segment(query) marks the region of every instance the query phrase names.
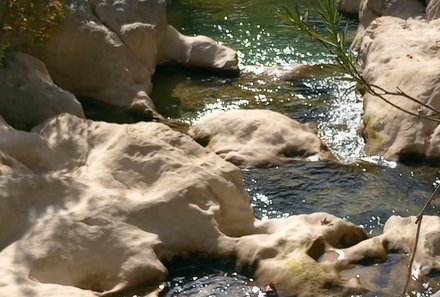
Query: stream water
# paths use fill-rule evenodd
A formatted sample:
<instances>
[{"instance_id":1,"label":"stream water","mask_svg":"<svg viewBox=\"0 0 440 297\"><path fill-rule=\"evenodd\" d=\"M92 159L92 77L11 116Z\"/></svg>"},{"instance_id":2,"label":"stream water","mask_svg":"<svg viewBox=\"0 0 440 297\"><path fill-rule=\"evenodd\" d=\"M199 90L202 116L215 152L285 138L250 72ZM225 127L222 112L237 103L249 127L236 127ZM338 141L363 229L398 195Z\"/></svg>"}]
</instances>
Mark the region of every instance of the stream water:
<instances>
[{"instance_id":1,"label":"stream water","mask_svg":"<svg viewBox=\"0 0 440 297\"><path fill-rule=\"evenodd\" d=\"M393 214L406 216L417 214L432 190L440 169L432 164L399 164L384 161L378 157L366 158L363 153L364 141L356 132L362 120L362 103L354 93L342 95L350 86L331 77L320 79L292 81L275 81L246 76L238 78L227 78L191 72L181 69L165 67L158 69L154 82L153 98L158 109L164 116L191 123L210 111L243 108L263 108L280 112L302 122L309 122L316 126L318 134L340 160L341 164L322 162L294 162L285 166L270 168L242 168L247 189L258 218L263 219L323 211L339 216L364 227L369 234L380 233L388 217ZM323 63L331 60L315 43L290 32L284 32L278 27L279 21L275 13L283 4L292 7L292 1L280 0L173 0L168 9L169 22L184 34L189 35L204 34L238 50L241 69L247 69L250 65L263 66L287 65L298 63ZM165 296L261 296L265 295L250 280L223 269L217 270L214 265L204 269L173 271L169 283L170 289ZM315 10L318 4L316 0L299 1L300 9ZM429 282L419 286L417 296L430 296ZM439 202L434 202L429 210L430 214L438 214ZM349 33L353 36L357 25L355 20L350 20ZM393 256L382 267L385 272L393 262ZM387 280L378 285L393 287Z\"/></svg>"}]
</instances>

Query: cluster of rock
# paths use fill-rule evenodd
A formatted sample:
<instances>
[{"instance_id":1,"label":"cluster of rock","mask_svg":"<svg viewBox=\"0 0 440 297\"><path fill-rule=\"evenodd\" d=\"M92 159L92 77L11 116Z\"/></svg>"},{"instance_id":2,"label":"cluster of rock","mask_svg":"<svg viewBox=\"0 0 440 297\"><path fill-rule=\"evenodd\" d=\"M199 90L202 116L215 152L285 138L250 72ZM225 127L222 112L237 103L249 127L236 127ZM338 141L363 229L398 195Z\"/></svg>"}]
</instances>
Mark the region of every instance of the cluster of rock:
<instances>
[{"instance_id":1,"label":"cluster of rock","mask_svg":"<svg viewBox=\"0 0 440 297\"><path fill-rule=\"evenodd\" d=\"M19 53L8 67L0 70L0 255L0 296L104 296L146 283L156 286L165 280L168 272L162 262L176 256L197 253L218 257L236 258L238 267L251 270L260 283L274 283L278 291L297 296L329 296L356 295L374 289L368 280L346 272L359 263L377 263L385 260L390 252L411 252L415 231L414 218L390 217L381 236L369 238L361 228L327 213L318 213L261 221L255 220L240 170L231 163L248 166L276 165L295 158L334 160L332 154L308 126L274 112L257 110L233 111L208 115L191 127L188 136L172 130L163 124L150 122L122 125L86 120L81 106L72 93L82 95L149 116L157 114L150 98L152 76L157 63L179 63L189 67L199 67L231 72L238 71L236 52L205 37L186 37L167 24L165 13L166 1L125 0L121 1L75 0L70 5L73 10L42 49L28 47L28 51L45 62ZM358 38L365 67L364 74L368 81L388 89L400 88L424 103L438 110L439 77L437 52L440 47L439 1L430 0L425 19L406 18L421 15L419 1L401 11L397 1L363 1L353 5L347 10L354 14L360 6L361 28ZM383 153L390 159L412 152L435 158L440 153L437 123L410 117L369 95L365 95L364 133L370 153ZM425 217L415 261L418 275L426 275L440 268L437 236L440 225L439 217ZM420 114L429 113L427 108L391 95L388 100ZM19 130L37 125L29 132Z\"/></svg>"},{"instance_id":2,"label":"cluster of rock","mask_svg":"<svg viewBox=\"0 0 440 297\"><path fill-rule=\"evenodd\" d=\"M172 130L161 123L114 124L85 120L69 114L62 114L36 127L30 132L17 130L0 120L0 296L103 296L142 284L158 285L166 279L167 271L162 262L178 255L197 253L218 257L236 258L240 269L254 269L254 276L262 283L272 282L280 292L303 296L328 296L360 294L370 289L362 276L340 277L341 273L366 260L377 262L384 261L390 251L410 251L414 234L414 218L391 218L385 225L385 234L368 240L362 228L326 213L317 213L263 221L255 221L239 169L198 144L188 136ZM428 273L439 268L436 257L438 250L436 236L440 223L439 218L427 217L421 236L419 252L416 262L421 273ZM325 258L327 253L338 253L338 259Z\"/></svg>"}]
</instances>

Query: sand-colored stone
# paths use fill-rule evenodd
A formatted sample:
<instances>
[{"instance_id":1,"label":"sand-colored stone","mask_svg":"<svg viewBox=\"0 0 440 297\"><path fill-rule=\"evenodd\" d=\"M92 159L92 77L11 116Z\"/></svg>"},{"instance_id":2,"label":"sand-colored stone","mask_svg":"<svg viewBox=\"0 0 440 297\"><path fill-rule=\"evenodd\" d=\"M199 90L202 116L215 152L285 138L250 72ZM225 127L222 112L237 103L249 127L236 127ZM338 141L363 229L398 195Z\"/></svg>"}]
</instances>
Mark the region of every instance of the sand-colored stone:
<instances>
[{"instance_id":1,"label":"sand-colored stone","mask_svg":"<svg viewBox=\"0 0 440 297\"><path fill-rule=\"evenodd\" d=\"M236 51L219 43L208 37L199 35L200 36L186 36L178 32L176 29L169 25L165 37L160 44L158 60L162 63L177 63L189 67L208 69L221 71L224 72L234 72L238 73L238 60Z\"/></svg>"},{"instance_id":2,"label":"sand-colored stone","mask_svg":"<svg viewBox=\"0 0 440 297\"><path fill-rule=\"evenodd\" d=\"M228 161L238 165L255 166L263 166L278 165L290 159L295 158L314 160L325 159L333 159L332 155L310 127L279 113L266 110L233 110L224 112L217 112L206 115L190 128L189 133L194 139Z\"/></svg>"},{"instance_id":3,"label":"sand-colored stone","mask_svg":"<svg viewBox=\"0 0 440 297\"><path fill-rule=\"evenodd\" d=\"M239 169L198 145L187 136L173 131L162 124L142 123L131 125L120 125L88 121L64 114L34 129L32 133L15 130L2 121L0 127L0 277L1 286L0 296L23 296L31 292L35 296L93 296L91 291L106 292L116 291L145 282L155 283L166 279L166 270L159 260L186 253L198 252L225 256L233 251L235 241L231 236L247 235L253 228L253 217Z\"/></svg>"},{"instance_id":4,"label":"sand-colored stone","mask_svg":"<svg viewBox=\"0 0 440 297\"><path fill-rule=\"evenodd\" d=\"M390 17L382 17L374 21L367 30L362 43L361 54L364 64L363 75L368 82L379 86L387 90L394 92L400 89L421 102L436 109L440 109L440 76L438 70L440 66L440 59L438 53L440 46L440 21L427 22L415 20L406 20ZM430 158L440 158L440 144L438 123L406 114L376 97L369 94L364 94L364 121L363 134L366 140L366 148L367 154L378 154L383 155L388 159L399 159L406 156L415 155ZM387 96L386 99L406 110L416 114L429 115L433 112L420 104L406 99L401 96Z\"/></svg>"},{"instance_id":5,"label":"sand-colored stone","mask_svg":"<svg viewBox=\"0 0 440 297\"><path fill-rule=\"evenodd\" d=\"M356 48L359 47L366 29L375 19L384 16L391 16L403 19L405 20L411 18L423 18L425 14L426 5L417 0L362 0L360 5L359 14L359 24L356 37L353 43Z\"/></svg>"},{"instance_id":6,"label":"sand-colored stone","mask_svg":"<svg viewBox=\"0 0 440 297\"><path fill-rule=\"evenodd\" d=\"M6 119L14 127L23 129L30 128L49 118L65 112L84 117L84 115L81 105L71 93L63 90L54 84L45 66L41 61L26 54L18 53L10 59L5 67L0 67L0 115Z\"/></svg>"}]
</instances>

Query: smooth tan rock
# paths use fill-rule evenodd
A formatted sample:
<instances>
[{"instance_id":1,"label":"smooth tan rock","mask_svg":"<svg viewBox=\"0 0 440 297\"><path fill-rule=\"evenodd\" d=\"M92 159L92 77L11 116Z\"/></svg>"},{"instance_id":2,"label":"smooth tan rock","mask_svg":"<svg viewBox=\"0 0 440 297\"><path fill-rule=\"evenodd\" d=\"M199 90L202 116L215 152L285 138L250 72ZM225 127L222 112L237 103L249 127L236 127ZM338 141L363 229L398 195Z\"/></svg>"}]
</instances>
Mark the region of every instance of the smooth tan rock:
<instances>
[{"instance_id":1,"label":"smooth tan rock","mask_svg":"<svg viewBox=\"0 0 440 297\"><path fill-rule=\"evenodd\" d=\"M167 32L165 37L162 41L159 48L159 61L162 63L177 63L189 67L202 68L222 71L227 72L238 72L238 62L237 53L232 49L221 44L206 36L197 36L193 37L184 35L180 33L174 28L172 26L168 26Z\"/></svg>"},{"instance_id":2,"label":"smooth tan rock","mask_svg":"<svg viewBox=\"0 0 440 297\"><path fill-rule=\"evenodd\" d=\"M426 9L426 17L428 21L434 20L440 18L440 1L436 0L430 0Z\"/></svg>"},{"instance_id":3,"label":"smooth tan rock","mask_svg":"<svg viewBox=\"0 0 440 297\"><path fill-rule=\"evenodd\" d=\"M34 129L32 133L15 130L0 120L0 268L1 296L94 296L91 291L109 293L145 282L154 283L165 280L167 271L160 261L176 255L194 252L227 256L232 253L235 243L233 236L248 234L253 230L253 217L240 172L236 167L200 146L187 136L173 131L161 124L143 123L132 125L120 125L88 121L64 114Z\"/></svg>"},{"instance_id":4,"label":"smooth tan rock","mask_svg":"<svg viewBox=\"0 0 440 297\"><path fill-rule=\"evenodd\" d=\"M25 54L17 53L8 63L7 68L0 67L0 115L6 119L10 124L17 128L29 128L34 126L49 118L65 112L84 117L84 115L81 105L71 93L63 90L53 83L44 64L39 60Z\"/></svg>"},{"instance_id":5,"label":"smooth tan rock","mask_svg":"<svg viewBox=\"0 0 440 297\"><path fill-rule=\"evenodd\" d=\"M440 21L433 21L429 23L415 20L405 20L389 17L383 17L375 20L367 30L362 43L361 54L365 67L363 75L369 83L377 85L387 90L394 92L400 89L420 101L436 109L440 109L440 76L438 70L440 66L440 60L438 54L440 47ZM366 141L366 150L368 155L377 154L383 155L388 159L399 159L407 156L414 155L430 158L440 158L439 128L437 123L406 114L376 97L369 94L364 94L364 121L363 134ZM406 99L401 96L387 96L386 99L404 109L420 115L428 115L434 112L415 102Z\"/></svg>"},{"instance_id":6,"label":"smooth tan rock","mask_svg":"<svg viewBox=\"0 0 440 297\"><path fill-rule=\"evenodd\" d=\"M362 38L368 26L377 18L384 16L391 16L403 19L405 20L409 18L421 18L425 16L425 11L426 5L417 0L362 0L360 5L359 16L359 24L356 36L353 42L355 48L359 47L362 41Z\"/></svg>"},{"instance_id":7,"label":"smooth tan rock","mask_svg":"<svg viewBox=\"0 0 440 297\"><path fill-rule=\"evenodd\" d=\"M267 110L233 110L225 112L217 112L206 115L190 128L189 133L195 140L213 151L226 160L236 164L251 166L257 166L278 165L291 158L297 158L313 160L324 159L333 159L332 155L325 146L309 127L281 114Z\"/></svg>"}]
</instances>

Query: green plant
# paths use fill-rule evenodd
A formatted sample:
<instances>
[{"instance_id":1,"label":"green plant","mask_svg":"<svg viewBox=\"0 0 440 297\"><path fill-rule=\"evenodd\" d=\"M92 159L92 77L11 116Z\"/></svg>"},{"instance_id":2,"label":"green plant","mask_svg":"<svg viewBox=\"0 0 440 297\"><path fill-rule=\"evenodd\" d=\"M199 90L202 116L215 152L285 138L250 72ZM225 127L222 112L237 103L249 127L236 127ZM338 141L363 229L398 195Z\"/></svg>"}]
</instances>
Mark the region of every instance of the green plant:
<instances>
[{"instance_id":1,"label":"green plant","mask_svg":"<svg viewBox=\"0 0 440 297\"><path fill-rule=\"evenodd\" d=\"M358 64L356 56L352 50L347 48L347 24L341 32L342 24L341 25L342 17L338 12L336 4L334 0L321 0L321 7L318 11L318 15L325 28L323 33L316 29L314 25L309 20L309 16L308 12L301 14L297 6L292 10L284 6L278 15L283 22L282 27L287 30L300 33L320 43L331 56L333 56L336 63L332 65L326 65L325 68L336 73L342 74L341 79L352 81L356 83L359 89L363 90L377 97L401 111L414 116L428 120L440 123L439 115L440 111L435 108L420 101L404 92L398 87L396 91L387 90L377 85L367 82L358 69ZM417 112L410 111L403 108L387 99L388 96L398 96L416 103L421 107Z\"/></svg>"},{"instance_id":2,"label":"green plant","mask_svg":"<svg viewBox=\"0 0 440 297\"><path fill-rule=\"evenodd\" d=\"M0 51L1 65L5 64L10 50L14 48L16 41L22 38L30 38L36 43L42 43L49 36L51 31L65 16L67 11L64 4L65 0L0 0Z\"/></svg>"}]
</instances>

